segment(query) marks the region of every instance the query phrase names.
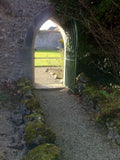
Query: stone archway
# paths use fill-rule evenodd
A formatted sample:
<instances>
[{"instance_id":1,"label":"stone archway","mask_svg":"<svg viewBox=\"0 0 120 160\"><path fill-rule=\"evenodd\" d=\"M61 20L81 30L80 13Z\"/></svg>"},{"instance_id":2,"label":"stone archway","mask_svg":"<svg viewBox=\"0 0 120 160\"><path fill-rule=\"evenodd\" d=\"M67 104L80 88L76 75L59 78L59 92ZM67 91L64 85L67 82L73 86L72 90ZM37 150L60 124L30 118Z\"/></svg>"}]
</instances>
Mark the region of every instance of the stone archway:
<instances>
[{"instance_id":1,"label":"stone archway","mask_svg":"<svg viewBox=\"0 0 120 160\"><path fill-rule=\"evenodd\" d=\"M26 38L25 40L24 51L25 55L24 59L25 63L24 61L25 66L24 73L25 77L26 77L32 80L34 84L34 53L33 55L34 49L34 45L36 36L39 29L48 19L50 19L56 24L60 31L64 40L64 44L66 42L66 38L65 33L59 22L59 21L56 17L54 12L52 8L47 8L35 17L34 20L30 26L27 32ZM67 48L64 48L64 52L66 49Z\"/></svg>"}]
</instances>

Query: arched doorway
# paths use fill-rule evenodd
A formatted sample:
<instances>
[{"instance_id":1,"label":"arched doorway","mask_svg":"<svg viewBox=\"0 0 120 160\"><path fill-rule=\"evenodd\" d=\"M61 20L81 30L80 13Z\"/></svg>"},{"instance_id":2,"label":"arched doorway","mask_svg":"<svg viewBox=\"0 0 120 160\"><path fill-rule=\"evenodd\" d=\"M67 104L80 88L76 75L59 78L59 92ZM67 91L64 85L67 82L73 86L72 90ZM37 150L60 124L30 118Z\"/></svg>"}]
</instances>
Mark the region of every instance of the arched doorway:
<instances>
[{"instance_id":1,"label":"arched doorway","mask_svg":"<svg viewBox=\"0 0 120 160\"><path fill-rule=\"evenodd\" d=\"M28 30L27 33L25 41L24 51L25 55L24 62L24 76L32 80L34 85L34 53L33 55L34 50L34 46L35 38L40 27L49 19L53 20L58 26L60 28L62 36L64 40L64 44L65 60L64 81L64 84L74 92L75 91L76 77L77 56L77 43L78 45L77 36L77 26L75 20L73 19L66 24L67 27L62 27L58 18L56 18L56 13L54 13L54 9L48 8L35 17L34 21L33 21Z\"/></svg>"},{"instance_id":2,"label":"arched doorway","mask_svg":"<svg viewBox=\"0 0 120 160\"><path fill-rule=\"evenodd\" d=\"M59 88L63 88L64 86L64 63L64 46L65 40L63 40L63 32L61 35L61 27L55 22L54 22L50 19L49 19L41 26L35 38L34 45L34 68L34 85L36 89L42 89Z\"/></svg>"}]
</instances>

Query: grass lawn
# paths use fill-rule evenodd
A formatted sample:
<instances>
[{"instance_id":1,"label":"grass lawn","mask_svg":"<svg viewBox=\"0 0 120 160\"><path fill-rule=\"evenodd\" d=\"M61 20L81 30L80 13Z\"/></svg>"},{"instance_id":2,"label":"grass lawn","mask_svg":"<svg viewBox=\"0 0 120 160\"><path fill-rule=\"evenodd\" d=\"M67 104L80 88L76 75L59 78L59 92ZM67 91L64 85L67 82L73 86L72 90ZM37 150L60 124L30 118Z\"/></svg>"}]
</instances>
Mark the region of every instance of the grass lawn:
<instances>
[{"instance_id":1,"label":"grass lawn","mask_svg":"<svg viewBox=\"0 0 120 160\"><path fill-rule=\"evenodd\" d=\"M40 50L42 51L38 50L36 51L35 52L35 58L57 58L61 57L61 53L59 51L45 50Z\"/></svg>"},{"instance_id":2,"label":"grass lawn","mask_svg":"<svg viewBox=\"0 0 120 160\"><path fill-rule=\"evenodd\" d=\"M61 61L63 61L61 57L62 57L62 55L59 51L47 50L38 50L36 51L35 52L35 60L34 58L35 67L50 67L50 66L54 67L52 66L56 67L57 66L61 66Z\"/></svg>"},{"instance_id":3,"label":"grass lawn","mask_svg":"<svg viewBox=\"0 0 120 160\"><path fill-rule=\"evenodd\" d=\"M49 66L53 67L54 66L55 67L56 65L56 67L61 65L60 59L35 59L35 67L51 67Z\"/></svg>"}]
</instances>

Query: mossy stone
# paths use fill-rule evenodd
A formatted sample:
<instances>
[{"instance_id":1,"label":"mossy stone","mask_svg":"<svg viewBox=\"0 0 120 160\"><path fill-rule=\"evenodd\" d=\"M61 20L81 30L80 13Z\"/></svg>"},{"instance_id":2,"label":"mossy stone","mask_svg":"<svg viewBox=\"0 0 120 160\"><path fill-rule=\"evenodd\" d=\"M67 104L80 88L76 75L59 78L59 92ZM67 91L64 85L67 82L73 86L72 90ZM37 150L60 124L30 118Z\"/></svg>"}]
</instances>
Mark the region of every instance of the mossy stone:
<instances>
[{"instance_id":1,"label":"mossy stone","mask_svg":"<svg viewBox=\"0 0 120 160\"><path fill-rule=\"evenodd\" d=\"M39 109L40 108L40 104L39 100L33 97L34 98L23 100L22 103L26 105L24 106L28 109L32 110Z\"/></svg>"},{"instance_id":2,"label":"mossy stone","mask_svg":"<svg viewBox=\"0 0 120 160\"><path fill-rule=\"evenodd\" d=\"M26 142L27 146L31 148L37 145L45 143L54 143L56 138L55 132L54 134L51 130L51 129L46 126L41 120L38 119L31 122L28 122L26 126L24 128L24 132L25 134L24 139Z\"/></svg>"},{"instance_id":3,"label":"mossy stone","mask_svg":"<svg viewBox=\"0 0 120 160\"><path fill-rule=\"evenodd\" d=\"M40 145L33 149L28 153L24 156L25 157L20 160L58 160L60 153L60 148L59 148L53 144L42 144L44 145Z\"/></svg>"},{"instance_id":4,"label":"mossy stone","mask_svg":"<svg viewBox=\"0 0 120 160\"><path fill-rule=\"evenodd\" d=\"M31 85L32 87L32 82L28 79L22 78L18 80L18 83L25 83L25 85Z\"/></svg>"},{"instance_id":5,"label":"mossy stone","mask_svg":"<svg viewBox=\"0 0 120 160\"><path fill-rule=\"evenodd\" d=\"M23 94L23 96L26 100L27 98L30 99L35 98L35 93L30 90L29 91Z\"/></svg>"},{"instance_id":6,"label":"mossy stone","mask_svg":"<svg viewBox=\"0 0 120 160\"><path fill-rule=\"evenodd\" d=\"M25 93L31 90L32 90L34 89L30 86L25 86L20 90Z\"/></svg>"},{"instance_id":7,"label":"mossy stone","mask_svg":"<svg viewBox=\"0 0 120 160\"><path fill-rule=\"evenodd\" d=\"M27 122L39 119L40 120L44 123L45 121L43 115L35 112L29 115L27 115L24 117L24 121Z\"/></svg>"},{"instance_id":8,"label":"mossy stone","mask_svg":"<svg viewBox=\"0 0 120 160\"><path fill-rule=\"evenodd\" d=\"M42 110L39 108L34 108L33 112L39 114L44 115Z\"/></svg>"},{"instance_id":9,"label":"mossy stone","mask_svg":"<svg viewBox=\"0 0 120 160\"><path fill-rule=\"evenodd\" d=\"M18 82L16 86L18 87L16 88L21 88L25 86L25 83L23 82Z\"/></svg>"},{"instance_id":10,"label":"mossy stone","mask_svg":"<svg viewBox=\"0 0 120 160\"><path fill-rule=\"evenodd\" d=\"M33 89L32 84L32 82L30 80L22 78L23 79L19 79L17 82L17 83L16 87L19 89L25 90L24 89L26 90L28 87L28 85L30 89Z\"/></svg>"}]
</instances>

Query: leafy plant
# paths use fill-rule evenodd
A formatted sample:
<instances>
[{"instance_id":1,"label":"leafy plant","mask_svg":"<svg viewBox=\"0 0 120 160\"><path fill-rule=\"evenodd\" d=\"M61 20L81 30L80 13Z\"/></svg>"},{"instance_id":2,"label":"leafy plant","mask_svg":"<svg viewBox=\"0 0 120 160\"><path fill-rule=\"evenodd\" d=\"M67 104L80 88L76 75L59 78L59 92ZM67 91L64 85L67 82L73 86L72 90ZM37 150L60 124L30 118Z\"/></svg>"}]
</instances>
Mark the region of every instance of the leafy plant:
<instances>
[{"instance_id":1,"label":"leafy plant","mask_svg":"<svg viewBox=\"0 0 120 160\"><path fill-rule=\"evenodd\" d=\"M99 113L96 118L97 122L98 120L101 121L105 122L107 121L111 121L113 119L119 119L120 121L120 117L118 116L120 113L120 93L118 87L116 90L115 86L109 87L103 86L99 86L91 84L89 86L88 84L85 90L84 91L85 96L87 94L89 98L89 100L91 100L96 103L97 107L99 107Z\"/></svg>"}]
</instances>

